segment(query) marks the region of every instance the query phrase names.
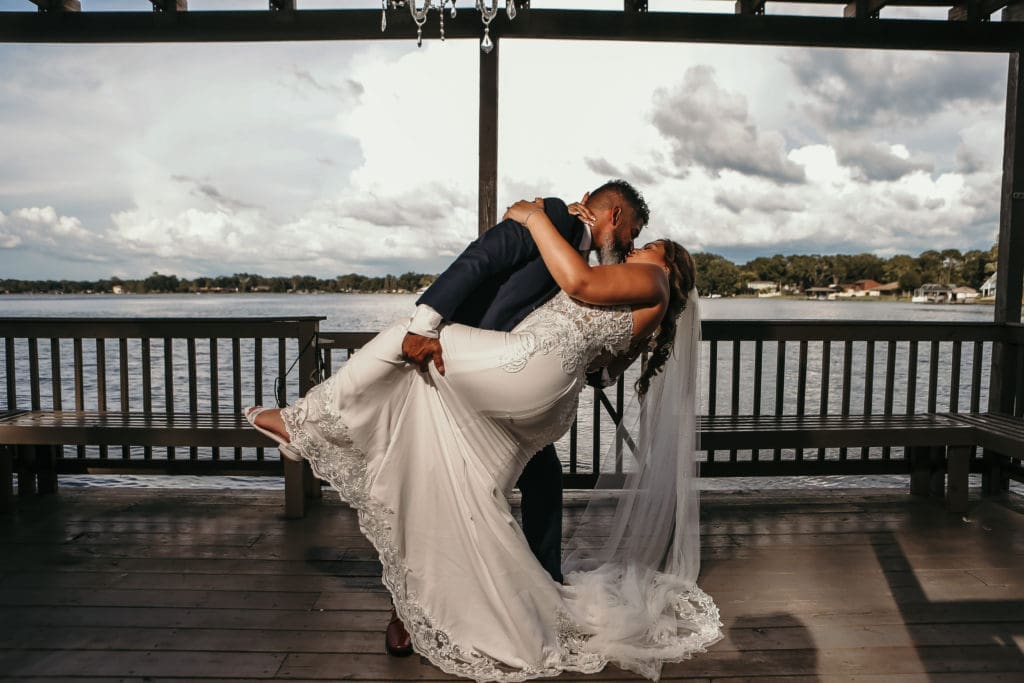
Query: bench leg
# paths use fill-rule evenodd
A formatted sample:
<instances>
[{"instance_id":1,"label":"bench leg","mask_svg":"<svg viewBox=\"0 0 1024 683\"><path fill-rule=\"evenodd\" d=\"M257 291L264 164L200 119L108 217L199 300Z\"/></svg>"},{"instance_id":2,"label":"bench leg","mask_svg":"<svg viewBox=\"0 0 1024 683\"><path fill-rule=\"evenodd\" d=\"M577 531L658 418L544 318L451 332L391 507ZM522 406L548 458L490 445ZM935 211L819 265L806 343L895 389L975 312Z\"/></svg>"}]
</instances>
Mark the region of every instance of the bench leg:
<instances>
[{"instance_id":1,"label":"bench leg","mask_svg":"<svg viewBox=\"0 0 1024 683\"><path fill-rule=\"evenodd\" d=\"M41 494L53 494L57 492L58 486L58 481L56 463L56 456L57 450L61 446L37 446L35 449L36 456L38 485L38 492Z\"/></svg>"},{"instance_id":2,"label":"bench leg","mask_svg":"<svg viewBox=\"0 0 1024 683\"><path fill-rule=\"evenodd\" d=\"M34 470L35 449L31 446L16 446L17 451L18 471L18 495L22 497L32 496L36 494L36 482Z\"/></svg>"},{"instance_id":3,"label":"bench leg","mask_svg":"<svg viewBox=\"0 0 1024 683\"><path fill-rule=\"evenodd\" d=\"M1008 488L1007 482L1003 472L1002 463L1002 456L986 448L983 457L982 487L983 495L987 496L1000 494Z\"/></svg>"},{"instance_id":4,"label":"bench leg","mask_svg":"<svg viewBox=\"0 0 1024 683\"><path fill-rule=\"evenodd\" d=\"M931 464L930 449L926 447L908 447L911 474L910 491L912 495L921 496L929 496L931 477Z\"/></svg>"},{"instance_id":5,"label":"bench leg","mask_svg":"<svg viewBox=\"0 0 1024 683\"><path fill-rule=\"evenodd\" d=\"M969 446L950 446L947 450L947 486L946 499L947 509L952 512L961 513L968 512L968 480L973 447Z\"/></svg>"},{"instance_id":6,"label":"bench leg","mask_svg":"<svg viewBox=\"0 0 1024 683\"><path fill-rule=\"evenodd\" d=\"M321 488L320 481L313 473L311 468L308 463L304 463L303 477L304 491L306 499L317 499L321 498Z\"/></svg>"},{"instance_id":7,"label":"bench leg","mask_svg":"<svg viewBox=\"0 0 1024 683\"><path fill-rule=\"evenodd\" d=\"M936 498L943 498L946 493L947 466L946 455L946 449L940 446L930 448L929 455L931 467L930 472L929 495Z\"/></svg>"},{"instance_id":8,"label":"bench leg","mask_svg":"<svg viewBox=\"0 0 1024 683\"><path fill-rule=\"evenodd\" d=\"M15 447L10 445L0 446L0 512L5 512L13 509L13 464Z\"/></svg>"},{"instance_id":9,"label":"bench leg","mask_svg":"<svg viewBox=\"0 0 1024 683\"><path fill-rule=\"evenodd\" d=\"M306 462L296 462L283 457L285 484L285 514L287 518L296 519L304 517L306 501L305 470L309 468Z\"/></svg>"}]
</instances>

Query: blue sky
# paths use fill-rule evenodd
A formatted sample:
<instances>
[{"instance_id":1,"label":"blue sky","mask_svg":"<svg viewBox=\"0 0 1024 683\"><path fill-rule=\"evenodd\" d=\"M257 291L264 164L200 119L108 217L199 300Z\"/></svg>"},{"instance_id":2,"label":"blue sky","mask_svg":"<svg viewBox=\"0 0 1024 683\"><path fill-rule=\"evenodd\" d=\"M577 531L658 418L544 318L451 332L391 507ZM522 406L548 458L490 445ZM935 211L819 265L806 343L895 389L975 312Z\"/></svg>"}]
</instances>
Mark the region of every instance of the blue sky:
<instances>
[{"instance_id":1,"label":"blue sky","mask_svg":"<svg viewBox=\"0 0 1024 683\"><path fill-rule=\"evenodd\" d=\"M321 275L441 270L476 233L477 47L476 41L437 41L434 17L418 50L411 35L375 42L145 45L0 45L0 277L32 278L138 276L157 270L186 276L240 272ZM1007 59L1002 55L722 46L505 40L502 44L498 205L541 194L573 199L610 177L626 177L645 193L653 213L647 237L665 236L742 261L761 254L842 252L917 253L930 248L989 248L997 233ZM192 0L189 7L264 6L265 2ZM126 5L116 0L84 1L87 10ZM23 9L25 0L0 0L0 10ZM466 11L456 21L477 19Z\"/></svg>"}]
</instances>

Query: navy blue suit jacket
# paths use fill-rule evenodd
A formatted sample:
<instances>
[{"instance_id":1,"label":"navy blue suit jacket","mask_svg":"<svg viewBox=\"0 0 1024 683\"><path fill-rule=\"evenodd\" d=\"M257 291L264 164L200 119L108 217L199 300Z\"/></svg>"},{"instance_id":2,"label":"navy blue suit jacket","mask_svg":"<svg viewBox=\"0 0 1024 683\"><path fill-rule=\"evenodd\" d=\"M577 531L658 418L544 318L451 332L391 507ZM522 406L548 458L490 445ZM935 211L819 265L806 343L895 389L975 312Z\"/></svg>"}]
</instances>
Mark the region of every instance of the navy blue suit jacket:
<instances>
[{"instance_id":1,"label":"navy blue suit jacket","mask_svg":"<svg viewBox=\"0 0 1024 683\"><path fill-rule=\"evenodd\" d=\"M514 221L506 220L498 224L473 241L421 296L417 303L429 305L447 321L465 324L484 329L509 331L531 312L554 296L559 289L544 263L528 230ZM545 198L545 213L565 239L575 248L583 237L584 224L569 213L565 203L558 198Z\"/></svg>"}]
</instances>

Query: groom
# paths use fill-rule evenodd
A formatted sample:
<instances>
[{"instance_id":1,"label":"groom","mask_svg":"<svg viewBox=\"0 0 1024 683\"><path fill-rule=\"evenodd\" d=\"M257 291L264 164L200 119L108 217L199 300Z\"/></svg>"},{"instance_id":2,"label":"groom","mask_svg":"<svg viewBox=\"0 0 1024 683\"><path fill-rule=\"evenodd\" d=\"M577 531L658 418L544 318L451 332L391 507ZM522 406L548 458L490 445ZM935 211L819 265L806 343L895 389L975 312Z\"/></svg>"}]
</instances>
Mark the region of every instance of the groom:
<instances>
[{"instance_id":1,"label":"groom","mask_svg":"<svg viewBox=\"0 0 1024 683\"><path fill-rule=\"evenodd\" d=\"M544 264L529 232L513 220L504 220L473 241L421 297L401 349L408 360L425 369L432 360L443 375L443 352L437 334L443 322L461 323L485 329L508 331L558 292L558 287ZM639 192L624 180L612 180L585 196L582 210L574 209L586 222L571 213L562 199L544 198L544 211L563 237L585 255L596 249L601 263L621 263L650 216L647 206ZM517 484L522 492L522 529L536 558L555 580L561 582L562 469L553 445L548 445L529 460ZM409 636L399 619L393 617L386 630L387 653L401 657L412 652Z\"/></svg>"}]
</instances>

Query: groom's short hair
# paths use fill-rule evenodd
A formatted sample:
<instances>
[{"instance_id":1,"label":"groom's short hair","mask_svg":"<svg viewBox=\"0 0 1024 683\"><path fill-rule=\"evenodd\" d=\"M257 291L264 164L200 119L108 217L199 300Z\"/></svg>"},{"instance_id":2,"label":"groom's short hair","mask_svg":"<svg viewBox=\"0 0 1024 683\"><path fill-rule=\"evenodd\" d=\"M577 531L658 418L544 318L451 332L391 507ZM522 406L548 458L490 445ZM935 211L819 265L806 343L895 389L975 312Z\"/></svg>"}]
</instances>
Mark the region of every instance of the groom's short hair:
<instances>
[{"instance_id":1,"label":"groom's short hair","mask_svg":"<svg viewBox=\"0 0 1024 683\"><path fill-rule=\"evenodd\" d=\"M590 199L595 200L606 194L617 194L633 211L642 229L649 222L649 209L646 202L640 192L627 181L622 179L613 179L605 183L590 193Z\"/></svg>"}]
</instances>

